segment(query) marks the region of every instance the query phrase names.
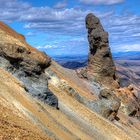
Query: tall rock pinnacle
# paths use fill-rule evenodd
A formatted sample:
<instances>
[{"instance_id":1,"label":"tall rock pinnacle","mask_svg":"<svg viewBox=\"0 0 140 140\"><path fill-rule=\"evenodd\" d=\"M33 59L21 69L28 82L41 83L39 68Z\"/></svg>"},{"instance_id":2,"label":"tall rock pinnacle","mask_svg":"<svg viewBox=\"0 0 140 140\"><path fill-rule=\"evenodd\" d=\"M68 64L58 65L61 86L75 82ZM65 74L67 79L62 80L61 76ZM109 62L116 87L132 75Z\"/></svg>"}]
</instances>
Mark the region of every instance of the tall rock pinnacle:
<instances>
[{"instance_id":1,"label":"tall rock pinnacle","mask_svg":"<svg viewBox=\"0 0 140 140\"><path fill-rule=\"evenodd\" d=\"M98 81L102 83L109 83L113 80L114 81L116 77L115 74L115 66L113 61L111 52L109 47L108 34L103 28L103 27L100 21L96 16L91 13L86 16L86 27L88 30L89 51L88 61L88 65L86 71L88 75L88 76L93 77Z\"/></svg>"}]
</instances>

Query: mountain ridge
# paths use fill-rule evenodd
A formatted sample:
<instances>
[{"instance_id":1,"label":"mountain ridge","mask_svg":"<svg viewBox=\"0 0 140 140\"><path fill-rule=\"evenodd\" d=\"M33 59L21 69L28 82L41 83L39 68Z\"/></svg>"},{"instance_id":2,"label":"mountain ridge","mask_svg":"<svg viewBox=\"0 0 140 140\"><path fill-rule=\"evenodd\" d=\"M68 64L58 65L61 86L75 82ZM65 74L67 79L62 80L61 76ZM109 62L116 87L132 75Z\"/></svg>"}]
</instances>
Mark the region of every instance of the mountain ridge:
<instances>
[{"instance_id":1,"label":"mountain ridge","mask_svg":"<svg viewBox=\"0 0 140 140\"><path fill-rule=\"evenodd\" d=\"M96 81L92 81L79 77L77 71L64 68L57 63L45 54L27 44L26 40L20 36L13 35L6 30L0 29L0 69L1 73L0 80L1 84L0 97L0 107L9 109L13 112L17 112L18 113L11 114L6 110L4 110L8 117L2 117L2 121L0 121L0 138L5 139L9 138L10 139L56 139L78 140L76 139L87 140L97 139L104 140L116 140L114 139L123 140L132 140L130 139L139 140L139 133L140 129L138 124L140 124L136 117L139 107L133 95L133 88L118 89L114 92ZM27 128L24 124L19 124L17 127L29 131L25 137L22 131L19 131L18 135L16 135L18 130L14 129L11 132L9 123L5 125L1 122L12 119L12 115L21 117L14 121L14 128L16 128L18 123L21 121L30 123L31 127ZM9 129L6 134L4 131L9 125ZM38 135L34 134L38 131ZM125 113L121 110L127 111Z\"/></svg>"}]
</instances>

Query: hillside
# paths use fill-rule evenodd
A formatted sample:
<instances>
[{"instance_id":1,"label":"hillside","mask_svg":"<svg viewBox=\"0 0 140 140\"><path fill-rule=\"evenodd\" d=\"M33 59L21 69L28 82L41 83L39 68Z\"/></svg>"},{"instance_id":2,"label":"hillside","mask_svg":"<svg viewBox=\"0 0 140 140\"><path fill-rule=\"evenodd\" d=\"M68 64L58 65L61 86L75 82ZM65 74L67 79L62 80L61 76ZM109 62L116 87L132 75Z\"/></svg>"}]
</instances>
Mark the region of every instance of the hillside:
<instances>
[{"instance_id":1,"label":"hillside","mask_svg":"<svg viewBox=\"0 0 140 140\"><path fill-rule=\"evenodd\" d=\"M84 70L72 70L64 68L54 61L47 55L33 48L26 42L25 38L3 23L1 21L0 26L0 80L0 134L0 140L16 140L14 139L23 140L45 140L49 139L56 140L139 140L140 136L139 108L139 104L133 93L133 89L126 87L123 88L114 86L112 89L110 86L100 82L102 75L105 80L102 80L109 82L107 77L112 80L112 85L118 81L112 77L112 72L115 73L114 65L110 66L112 70L111 74L107 75L100 73L99 81L93 81L94 77L99 75L91 75L89 66L88 69L85 73L80 73ZM108 66L110 61L113 65L113 61L109 55ZM85 74L90 77L81 77ZM93 67L91 60L89 65ZM104 52L108 49L104 48ZM108 61L108 54L106 58Z\"/></svg>"},{"instance_id":2,"label":"hillside","mask_svg":"<svg viewBox=\"0 0 140 140\"><path fill-rule=\"evenodd\" d=\"M116 64L118 72L118 73L120 76L120 78L122 86L129 86L127 85L132 84L134 85L136 90L137 90L137 97L140 98L140 93L139 95L140 91L140 69L139 71L140 63L139 52L132 52L128 53L124 53L124 55L114 58L116 59ZM126 56L127 54L127 58Z\"/></svg>"},{"instance_id":3,"label":"hillside","mask_svg":"<svg viewBox=\"0 0 140 140\"><path fill-rule=\"evenodd\" d=\"M28 140L32 139L36 140L40 139L41 140L49 140L49 137L36 125L25 115L27 110L26 106L30 107L29 104L32 104L31 100L27 99L29 98L25 92L25 91L22 84L10 74L2 69L0 67L0 74L1 72L0 79L0 117L1 115L0 122L0 139L3 140L10 140L17 139Z\"/></svg>"},{"instance_id":4,"label":"hillside","mask_svg":"<svg viewBox=\"0 0 140 140\"><path fill-rule=\"evenodd\" d=\"M134 85L138 95L139 96L140 91L139 86L140 88L140 74L139 76L140 71L139 69L140 65L139 52L131 53L132 52L128 53L121 53L121 55L117 54L114 56L114 60L117 68L117 74L119 75L120 79L120 83L122 87L129 86L131 84L133 84ZM55 61L56 61L61 65L66 68L71 69L75 69L73 70L84 67L87 65L87 57L83 56L79 56L79 59L74 56L71 58L64 56L54 57ZM83 58L82 60L80 59Z\"/></svg>"}]
</instances>

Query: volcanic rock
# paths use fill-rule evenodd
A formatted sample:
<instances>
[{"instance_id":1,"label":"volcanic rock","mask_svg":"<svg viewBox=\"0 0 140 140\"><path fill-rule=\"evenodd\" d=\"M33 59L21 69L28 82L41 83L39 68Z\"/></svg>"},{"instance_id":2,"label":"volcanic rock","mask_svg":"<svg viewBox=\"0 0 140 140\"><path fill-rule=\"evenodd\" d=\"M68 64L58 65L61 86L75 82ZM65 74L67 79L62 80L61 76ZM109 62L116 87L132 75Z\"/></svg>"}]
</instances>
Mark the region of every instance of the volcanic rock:
<instances>
[{"instance_id":1,"label":"volcanic rock","mask_svg":"<svg viewBox=\"0 0 140 140\"><path fill-rule=\"evenodd\" d=\"M94 80L107 85L108 84L109 86L111 82L113 85L116 79L115 71L116 69L113 61L111 52L109 46L108 34L104 29L99 19L94 15L90 13L86 17L86 27L88 30L89 51L88 61L88 65L86 69L86 72L89 78L90 79L94 79Z\"/></svg>"},{"instance_id":2,"label":"volcanic rock","mask_svg":"<svg viewBox=\"0 0 140 140\"><path fill-rule=\"evenodd\" d=\"M108 89L105 89L101 90L99 95L99 99L101 99L102 106L101 109L102 116L103 116L111 120L113 120L116 116L118 111L121 104L120 100L119 99L113 92L114 91L112 91Z\"/></svg>"},{"instance_id":3,"label":"volcanic rock","mask_svg":"<svg viewBox=\"0 0 140 140\"><path fill-rule=\"evenodd\" d=\"M46 53L41 52L27 44L24 37L13 30L3 23L1 21L0 26L0 66L11 73L21 81L24 83L26 90L34 96L38 97L42 100L50 105L58 107L58 101L56 97L48 88L48 81L44 71L51 63L51 61L50 57L45 54Z\"/></svg>"}]
</instances>

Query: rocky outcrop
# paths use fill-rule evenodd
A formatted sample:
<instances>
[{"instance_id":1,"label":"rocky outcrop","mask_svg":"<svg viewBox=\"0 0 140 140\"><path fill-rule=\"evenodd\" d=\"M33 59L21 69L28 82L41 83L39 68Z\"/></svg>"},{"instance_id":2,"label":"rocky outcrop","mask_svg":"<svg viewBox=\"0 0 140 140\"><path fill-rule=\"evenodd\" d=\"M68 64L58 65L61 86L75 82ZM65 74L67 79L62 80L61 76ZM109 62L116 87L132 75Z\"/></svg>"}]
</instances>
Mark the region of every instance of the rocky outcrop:
<instances>
[{"instance_id":1,"label":"rocky outcrop","mask_svg":"<svg viewBox=\"0 0 140 140\"><path fill-rule=\"evenodd\" d=\"M125 114L132 117L136 117L136 118L140 119L140 105L139 100L135 95L135 91L133 86L131 84L130 86L122 88L116 90L116 94L121 101L121 103L120 110Z\"/></svg>"},{"instance_id":2,"label":"rocky outcrop","mask_svg":"<svg viewBox=\"0 0 140 140\"><path fill-rule=\"evenodd\" d=\"M74 71L70 70L71 71L66 71L69 69L65 69L60 66L55 64L56 63L52 61L52 65L48 68L45 71L45 72L49 77L49 78L48 82L55 87L56 87L62 91L67 93L67 95L73 98L77 101L91 110L95 112L112 121L116 119L117 118L117 114L120 106L120 100L111 89L102 88L99 84L95 82L90 85L88 85L88 90L87 96L86 93L82 94L80 93L83 92L83 88L87 88L86 85L89 84L89 81L84 81L79 78ZM73 85L77 85L77 83L80 84L80 89L82 89L82 91L80 91ZM64 77L63 79L60 75L61 71L63 74L65 78ZM69 79L71 78L72 82L68 82L68 80ZM90 92L95 95L92 95L88 94ZM89 99L88 96L91 96ZM67 80L65 79L68 78ZM84 86L86 87L83 87Z\"/></svg>"},{"instance_id":3,"label":"rocky outcrop","mask_svg":"<svg viewBox=\"0 0 140 140\"><path fill-rule=\"evenodd\" d=\"M88 64L87 69L81 72L84 76L84 78L86 74L88 79L96 81L106 85L110 85L111 81L116 84L114 80L116 80L115 70L115 66L113 61L111 52L109 46L108 33L104 30L102 25L99 19L94 15L90 13L86 17L86 27L88 30L89 51L88 61Z\"/></svg>"},{"instance_id":4,"label":"rocky outcrop","mask_svg":"<svg viewBox=\"0 0 140 140\"><path fill-rule=\"evenodd\" d=\"M88 64L88 71L94 75L94 76L98 77L102 77L102 78L107 76L108 77L112 77L112 79L115 75L115 67L114 63L112 59L112 56L110 51L108 37L108 33L105 31L104 30L101 24L99 19L95 16L92 14L88 14L86 18L86 27L88 30L88 38L90 51L89 55Z\"/></svg>"},{"instance_id":5,"label":"rocky outcrop","mask_svg":"<svg viewBox=\"0 0 140 140\"><path fill-rule=\"evenodd\" d=\"M109 46L108 33L106 32L101 24L100 20L94 15L90 13L86 17L86 28L88 29L88 33L89 49L88 63L87 67L82 69L80 72L81 77L85 78L90 82L95 81L99 83L100 83L101 87L105 88L107 87L110 89L101 90L100 94L99 95L99 100L96 101L98 105L95 109L98 112L103 116L112 120L116 117L118 110L119 110L123 111L126 115L135 117L134 116L139 118L139 114L140 106L138 102L138 98L135 95L132 90L131 91L128 87L120 88L120 86L118 80L119 78L116 77L116 68L113 61L111 52ZM109 90L112 89L113 91Z\"/></svg>"},{"instance_id":6,"label":"rocky outcrop","mask_svg":"<svg viewBox=\"0 0 140 140\"><path fill-rule=\"evenodd\" d=\"M114 91L112 91L108 89L104 89L102 90L101 90L99 95L99 99L101 99L101 101L99 101L100 105L100 111L103 117L104 116L105 118L109 118L107 119L112 120L116 118L117 114L118 111L121 104L120 100L119 99L113 92Z\"/></svg>"},{"instance_id":7,"label":"rocky outcrop","mask_svg":"<svg viewBox=\"0 0 140 140\"><path fill-rule=\"evenodd\" d=\"M44 72L45 68L47 68L51 63L51 59L46 54L35 49L30 46L26 43L25 38L20 35L2 23L0 25L1 29L0 30L0 66L11 73L21 81L22 81L27 91L32 95L37 97L50 105L58 107L58 102L57 98L48 88L48 82L47 77Z\"/></svg>"},{"instance_id":8,"label":"rocky outcrop","mask_svg":"<svg viewBox=\"0 0 140 140\"><path fill-rule=\"evenodd\" d=\"M42 73L43 69L49 66L51 62L51 59L46 55L42 53L28 49L26 47L20 46L16 44L7 44L3 43L5 44L0 44L0 56L4 58L9 61L10 64L13 65L13 70L16 69L14 70L18 69L21 70L25 72L27 76L32 75L36 75L36 74L40 75ZM42 55L42 60L39 55Z\"/></svg>"},{"instance_id":9,"label":"rocky outcrop","mask_svg":"<svg viewBox=\"0 0 140 140\"><path fill-rule=\"evenodd\" d=\"M98 113L102 115L102 116L111 120L115 119L117 115L117 113L121 104L120 100L115 94L115 93L114 89L119 87L119 85L117 81L116 74L115 75L116 70L115 66L109 46L108 34L104 29L99 19L94 15L90 13L86 17L86 27L88 31L89 51L88 59L88 63L87 67L80 69L77 70L78 76L87 80L91 85L95 83L99 83L101 89L99 93L94 93L99 98L95 101L90 101L88 105L89 107L93 109Z\"/></svg>"}]
</instances>

